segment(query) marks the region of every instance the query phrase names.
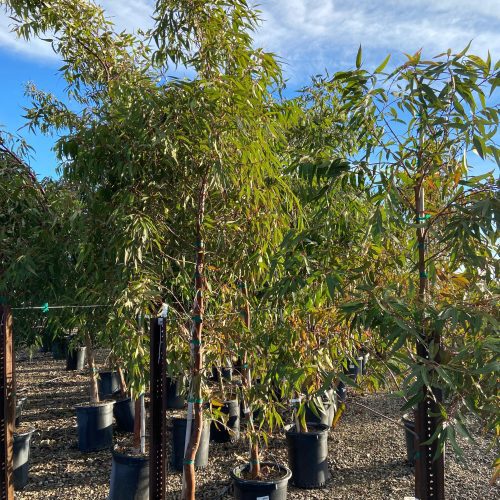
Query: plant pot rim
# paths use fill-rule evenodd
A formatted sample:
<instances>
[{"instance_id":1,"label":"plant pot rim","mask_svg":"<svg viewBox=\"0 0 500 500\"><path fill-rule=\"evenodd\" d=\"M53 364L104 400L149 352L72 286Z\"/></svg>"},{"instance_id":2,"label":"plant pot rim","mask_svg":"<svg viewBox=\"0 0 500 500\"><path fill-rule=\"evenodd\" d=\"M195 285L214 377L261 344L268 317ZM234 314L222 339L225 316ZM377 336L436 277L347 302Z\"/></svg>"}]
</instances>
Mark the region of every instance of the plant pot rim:
<instances>
[{"instance_id":1,"label":"plant pot rim","mask_svg":"<svg viewBox=\"0 0 500 500\"><path fill-rule=\"evenodd\" d=\"M293 436L319 435L320 435L329 433L330 426L317 422L305 422L308 428L308 432L299 432L295 430L296 424L293 423L285 426L286 435Z\"/></svg>"},{"instance_id":2,"label":"plant pot rim","mask_svg":"<svg viewBox=\"0 0 500 500\"><path fill-rule=\"evenodd\" d=\"M132 397L131 396L127 396L123 397L119 392L116 397L116 399L113 399L114 403L116 404L118 403L132 401Z\"/></svg>"},{"instance_id":3,"label":"plant pot rim","mask_svg":"<svg viewBox=\"0 0 500 500\"><path fill-rule=\"evenodd\" d=\"M414 418L412 418L411 414L407 413L401 417L401 421L406 425L407 424L415 425L415 421Z\"/></svg>"},{"instance_id":4,"label":"plant pot rim","mask_svg":"<svg viewBox=\"0 0 500 500\"><path fill-rule=\"evenodd\" d=\"M132 455L125 453L120 452L116 450L116 444L115 447L113 447L111 451L114 458L138 462L149 462L149 456L147 455Z\"/></svg>"},{"instance_id":5,"label":"plant pot rim","mask_svg":"<svg viewBox=\"0 0 500 500\"><path fill-rule=\"evenodd\" d=\"M32 435L36 430L34 427L24 431L19 432L15 431L13 432L13 436L16 437L23 437L28 435Z\"/></svg>"},{"instance_id":6,"label":"plant pot rim","mask_svg":"<svg viewBox=\"0 0 500 500\"><path fill-rule=\"evenodd\" d=\"M275 462L265 461L260 463L261 467L262 466L270 465L278 468L285 473L282 477L277 478L273 480L264 480L246 479L237 474L248 468L250 464L246 463L238 466L232 469L230 473L231 478L242 483L246 485L270 485L278 483L284 481L289 481L292 475L291 469L284 465Z\"/></svg>"},{"instance_id":7,"label":"plant pot rim","mask_svg":"<svg viewBox=\"0 0 500 500\"><path fill-rule=\"evenodd\" d=\"M107 400L109 399L101 401L94 403L86 402L75 405L74 408L75 410L88 409L96 409L100 407L112 405L116 404L114 400Z\"/></svg>"}]
</instances>

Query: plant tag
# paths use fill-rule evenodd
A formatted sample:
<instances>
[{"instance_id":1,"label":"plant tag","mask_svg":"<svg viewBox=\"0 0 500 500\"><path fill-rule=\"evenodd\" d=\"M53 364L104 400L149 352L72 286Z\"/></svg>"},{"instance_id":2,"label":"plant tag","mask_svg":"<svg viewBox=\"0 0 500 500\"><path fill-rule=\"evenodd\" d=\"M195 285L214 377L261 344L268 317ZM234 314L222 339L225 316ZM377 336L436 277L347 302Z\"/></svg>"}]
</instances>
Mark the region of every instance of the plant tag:
<instances>
[{"instance_id":1,"label":"plant tag","mask_svg":"<svg viewBox=\"0 0 500 500\"><path fill-rule=\"evenodd\" d=\"M257 497L256 500L270 500L269 496L266 495L266 496Z\"/></svg>"}]
</instances>

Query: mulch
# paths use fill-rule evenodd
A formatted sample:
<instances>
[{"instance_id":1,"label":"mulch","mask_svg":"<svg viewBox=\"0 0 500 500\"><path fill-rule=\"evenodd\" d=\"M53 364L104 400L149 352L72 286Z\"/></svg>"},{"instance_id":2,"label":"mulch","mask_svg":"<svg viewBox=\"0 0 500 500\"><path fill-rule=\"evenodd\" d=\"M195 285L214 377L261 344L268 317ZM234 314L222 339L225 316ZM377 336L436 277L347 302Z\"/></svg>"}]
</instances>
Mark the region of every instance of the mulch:
<instances>
[{"instance_id":1,"label":"mulch","mask_svg":"<svg viewBox=\"0 0 500 500\"><path fill-rule=\"evenodd\" d=\"M65 361L54 361L51 354L38 353L30 359L21 351L16 364L19 394L28 397L21 420L35 429L31 449L29 482L23 491L16 492L15 498L19 500L36 499L41 500L64 499L106 500L108 495L111 467L111 455L109 450L84 455L78 450L75 405L89 400L88 377L85 372L65 371ZM337 428L330 432L328 464L331 475L324 488L312 490L302 490L289 485L288 499L293 500L350 500L360 498L367 500L402 500L406 497L413 497L414 483L414 469L406 461L406 452L403 428L361 406L348 403L359 403L395 420L400 418L400 400L386 393L365 394L349 392L347 408ZM491 500L500 498L500 488L489 486L495 452L491 447L491 436L483 436L475 432L476 442L459 441L464 450L464 461L459 461L451 449L446 449L446 497L455 500ZM211 443L209 467L197 471L197 498L208 500L228 500L232 498L229 471L247 460L247 444L241 441L236 443ZM288 463L284 434L278 433L270 439L264 458L283 464ZM181 474L172 470L167 464L167 499L179 498L181 484ZM127 437L115 432L115 442L122 443ZM100 351L98 359L103 363L106 353Z\"/></svg>"}]
</instances>

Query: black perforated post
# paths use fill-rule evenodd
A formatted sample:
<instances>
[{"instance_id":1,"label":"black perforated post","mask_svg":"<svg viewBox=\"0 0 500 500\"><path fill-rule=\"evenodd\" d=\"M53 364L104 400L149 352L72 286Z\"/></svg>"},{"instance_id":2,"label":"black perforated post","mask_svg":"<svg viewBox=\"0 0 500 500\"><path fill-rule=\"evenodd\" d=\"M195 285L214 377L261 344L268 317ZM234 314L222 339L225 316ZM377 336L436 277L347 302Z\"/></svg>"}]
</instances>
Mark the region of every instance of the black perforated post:
<instances>
[{"instance_id":1,"label":"black perforated post","mask_svg":"<svg viewBox=\"0 0 500 500\"><path fill-rule=\"evenodd\" d=\"M434 439L432 443L424 445L431 437L435 437L436 431L439 427L440 421L439 401L441 400L441 392L424 384L422 388L422 398L415 412L416 449L415 464L415 497L419 500L444 500L444 458L442 453L437 459L438 440ZM439 363L440 359L440 346L441 340L439 334L433 330L426 317L426 313L428 289L427 259L426 255L427 245L427 233L426 222L430 216L425 211L425 196L422 176L415 187L415 221L417 228L419 286L418 297L421 310L421 332L416 346L418 357L426 364L433 360ZM433 345L437 350L436 356L430 356L429 345ZM423 140L423 131L421 131L421 140ZM419 169L422 167L418 158ZM423 368L428 369L424 363Z\"/></svg>"},{"instance_id":2,"label":"black perforated post","mask_svg":"<svg viewBox=\"0 0 500 500\"><path fill-rule=\"evenodd\" d=\"M415 430L418 436L415 460L415 495L418 500L444 500L444 453L435 459L438 449L438 440L436 439L430 444L420 444L429 440L440 426L440 418L439 402L441 399L441 391L435 387L430 393L430 388L424 387L424 397L423 401L419 403L415 412ZM417 348L418 355L428 359L428 353L424 346L420 344ZM432 394L439 400L435 401Z\"/></svg>"},{"instance_id":3,"label":"black perforated post","mask_svg":"<svg viewBox=\"0 0 500 500\"><path fill-rule=\"evenodd\" d=\"M150 331L150 447L150 478L149 482L150 500L165 500L166 482L165 472L166 448L166 354L166 320L162 318L155 318L151 320Z\"/></svg>"},{"instance_id":4,"label":"black perforated post","mask_svg":"<svg viewBox=\"0 0 500 500\"><path fill-rule=\"evenodd\" d=\"M10 310L7 306L0 305L0 391L2 399L0 403L0 448L1 472L0 476L1 500L14 500L13 479L13 401L13 354L12 331L12 318Z\"/></svg>"}]
</instances>

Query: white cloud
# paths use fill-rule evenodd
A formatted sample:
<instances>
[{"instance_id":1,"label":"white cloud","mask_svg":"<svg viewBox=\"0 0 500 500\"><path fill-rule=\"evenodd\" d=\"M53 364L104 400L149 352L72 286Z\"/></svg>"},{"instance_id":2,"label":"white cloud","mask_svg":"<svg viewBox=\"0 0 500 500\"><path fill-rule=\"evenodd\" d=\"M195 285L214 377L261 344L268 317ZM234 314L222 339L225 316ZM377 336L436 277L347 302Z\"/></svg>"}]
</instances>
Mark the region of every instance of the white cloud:
<instances>
[{"instance_id":1,"label":"white cloud","mask_svg":"<svg viewBox=\"0 0 500 500\"><path fill-rule=\"evenodd\" d=\"M32 58L46 60L57 60L57 56L53 52L50 44L44 41L38 39L28 42L23 39L19 39L15 34L11 32L13 21L4 13L6 12L0 10L0 48Z\"/></svg>"},{"instance_id":2,"label":"white cloud","mask_svg":"<svg viewBox=\"0 0 500 500\"><path fill-rule=\"evenodd\" d=\"M263 24L256 34L256 43L261 46L278 54L285 61L285 73L295 86L305 82L311 74L320 73L328 67L331 71L352 66L358 46L362 44L365 63L373 66L382 60L388 52L393 54L393 59L400 60L403 52L412 53L421 48L428 57L449 49L460 50L473 38L472 51L484 56L489 48L494 59L500 55L500 11L497 0L412 0L355 0L256 0L262 13ZM133 31L151 26L155 0L97 0L120 30ZM0 47L40 59L50 59L55 57L48 43L37 40L28 43L17 39L7 28L9 22L6 15L0 13Z\"/></svg>"},{"instance_id":3,"label":"white cloud","mask_svg":"<svg viewBox=\"0 0 500 500\"><path fill-rule=\"evenodd\" d=\"M105 11L107 16L115 25L120 31L125 30L129 32L134 32L140 29L148 29L153 23L151 17L154 10L154 0L97 0L97 3L102 6ZM0 47L23 55L29 57L41 60L57 60L58 56L53 51L50 43L37 39L31 40L28 42L23 39L19 39L12 31L13 22L7 15L4 10L0 10Z\"/></svg>"},{"instance_id":4,"label":"white cloud","mask_svg":"<svg viewBox=\"0 0 500 500\"><path fill-rule=\"evenodd\" d=\"M402 0L359 0L355 2L336 0L270 0L261 2L263 24L256 37L257 43L283 57L287 63L286 70L292 83L303 83L312 73L323 72L326 66L332 70L352 66L358 46L362 44L365 62L374 66L390 52L398 59L402 52L412 53L421 48L428 57L449 49L460 51L473 38L472 51L484 56L489 48L494 58L500 56L500 11L497 0L483 0L476 2L468 0L415 0L411 2Z\"/></svg>"}]
</instances>

